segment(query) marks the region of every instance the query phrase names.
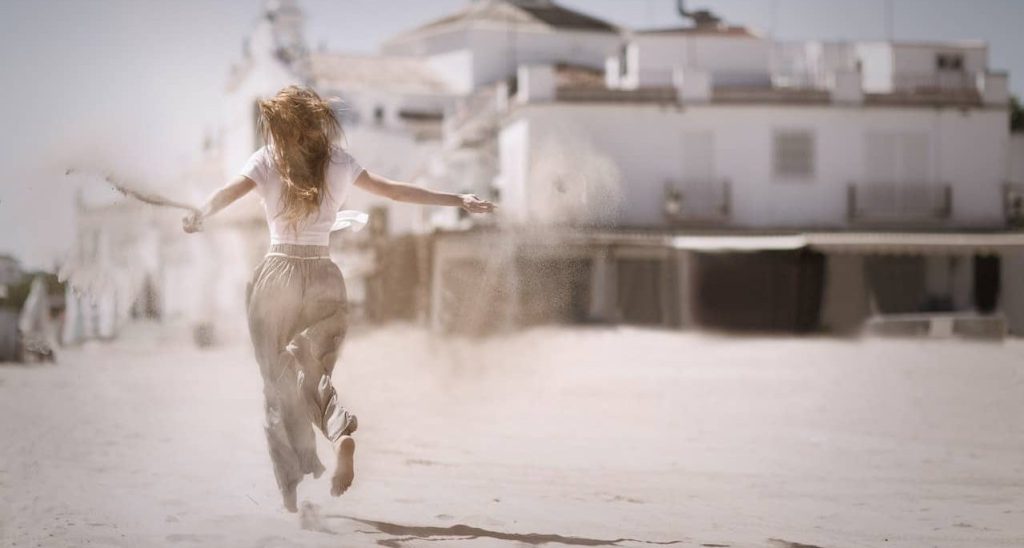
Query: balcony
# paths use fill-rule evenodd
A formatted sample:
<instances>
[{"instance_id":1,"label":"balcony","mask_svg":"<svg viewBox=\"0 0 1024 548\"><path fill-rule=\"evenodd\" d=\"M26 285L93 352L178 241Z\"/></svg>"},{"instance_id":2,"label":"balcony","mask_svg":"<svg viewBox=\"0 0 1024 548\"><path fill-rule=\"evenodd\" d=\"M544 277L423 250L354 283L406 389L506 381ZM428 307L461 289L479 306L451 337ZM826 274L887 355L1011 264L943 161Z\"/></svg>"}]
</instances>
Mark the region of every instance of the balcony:
<instances>
[{"instance_id":1,"label":"balcony","mask_svg":"<svg viewBox=\"0 0 1024 548\"><path fill-rule=\"evenodd\" d=\"M772 48L770 60L772 85L776 88L787 89L830 91L834 89L836 74L844 72L858 72L858 55L854 45L843 42L776 42Z\"/></svg>"},{"instance_id":2,"label":"balcony","mask_svg":"<svg viewBox=\"0 0 1024 548\"><path fill-rule=\"evenodd\" d=\"M852 224L901 225L930 224L946 221L951 217L953 204L952 186L945 184L920 183L862 183L848 185L847 200L848 221Z\"/></svg>"},{"instance_id":3,"label":"balcony","mask_svg":"<svg viewBox=\"0 0 1024 548\"><path fill-rule=\"evenodd\" d=\"M711 181L669 182L665 184L664 212L666 221L673 225L715 225L727 222L731 214L731 186L729 180L709 180Z\"/></svg>"},{"instance_id":4,"label":"balcony","mask_svg":"<svg viewBox=\"0 0 1024 548\"><path fill-rule=\"evenodd\" d=\"M978 92L978 78L976 74L962 71L937 71L928 73L918 73L896 72L892 75L893 88L895 92L934 93Z\"/></svg>"}]
</instances>

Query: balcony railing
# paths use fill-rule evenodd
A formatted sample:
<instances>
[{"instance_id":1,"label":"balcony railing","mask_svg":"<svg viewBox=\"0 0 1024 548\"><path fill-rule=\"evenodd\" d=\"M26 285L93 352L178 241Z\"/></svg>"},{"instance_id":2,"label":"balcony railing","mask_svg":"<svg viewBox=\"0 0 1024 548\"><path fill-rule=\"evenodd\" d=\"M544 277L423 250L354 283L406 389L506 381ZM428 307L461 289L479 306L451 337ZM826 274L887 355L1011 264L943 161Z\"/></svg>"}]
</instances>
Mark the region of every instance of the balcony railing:
<instances>
[{"instance_id":1,"label":"balcony railing","mask_svg":"<svg viewBox=\"0 0 1024 548\"><path fill-rule=\"evenodd\" d=\"M862 183L848 185L848 219L853 223L872 223L895 224L943 221L951 217L953 205L952 186L945 184L919 183Z\"/></svg>"},{"instance_id":2,"label":"balcony railing","mask_svg":"<svg viewBox=\"0 0 1024 548\"><path fill-rule=\"evenodd\" d=\"M712 180L693 182L668 182L665 186L664 211L666 219L670 224L716 224L726 222L731 214L731 186L729 180Z\"/></svg>"},{"instance_id":3,"label":"balcony railing","mask_svg":"<svg viewBox=\"0 0 1024 548\"><path fill-rule=\"evenodd\" d=\"M937 71L930 73L909 73L897 72L892 74L893 90L897 92L934 93L963 92L978 91L977 74L963 71Z\"/></svg>"},{"instance_id":4,"label":"balcony railing","mask_svg":"<svg viewBox=\"0 0 1024 548\"><path fill-rule=\"evenodd\" d=\"M772 47L770 61L772 82L774 87L790 89L820 90L827 91L835 88L835 73L842 71L857 71L858 54L855 47L848 43L802 42L778 42Z\"/></svg>"}]
</instances>

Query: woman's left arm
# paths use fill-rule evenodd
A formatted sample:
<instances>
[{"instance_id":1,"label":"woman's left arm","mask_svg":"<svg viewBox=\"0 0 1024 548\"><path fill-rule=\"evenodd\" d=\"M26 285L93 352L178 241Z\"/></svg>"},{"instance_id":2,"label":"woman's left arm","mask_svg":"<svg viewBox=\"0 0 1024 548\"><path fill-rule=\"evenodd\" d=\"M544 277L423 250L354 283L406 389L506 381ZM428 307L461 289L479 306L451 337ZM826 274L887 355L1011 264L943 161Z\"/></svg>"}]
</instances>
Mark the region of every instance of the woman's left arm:
<instances>
[{"instance_id":1,"label":"woman's left arm","mask_svg":"<svg viewBox=\"0 0 1024 548\"><path fill-rule=\"evenodd\" d=\"M355 185L364 190L396 201L417 204L459 207L471 213L485 213L492 212L496 207L493 203L479 198L472 194L456 194L433 191L428 189L406 183L391 180L364 170L356 180Z\"/></svg>"}]
</instances>

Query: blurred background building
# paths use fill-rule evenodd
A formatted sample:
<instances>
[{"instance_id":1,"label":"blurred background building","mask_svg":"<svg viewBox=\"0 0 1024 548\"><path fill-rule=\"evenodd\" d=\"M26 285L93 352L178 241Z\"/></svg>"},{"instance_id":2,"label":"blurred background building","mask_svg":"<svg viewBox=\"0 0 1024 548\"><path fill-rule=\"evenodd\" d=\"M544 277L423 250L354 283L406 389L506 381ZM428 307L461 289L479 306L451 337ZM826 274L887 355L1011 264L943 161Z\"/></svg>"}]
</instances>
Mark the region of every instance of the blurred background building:
<instances>
[{"instance_id":1,"label":"blurred background building","mask_svg":"<svg viewBox=\"0 0 1024 548\"><path fill-rule=\"evenodd\" d=\"M350 297L367 320L419 320L443 331L482 332L541 322L609 322L664 326L762 330L852 332L866 325L909 332L979 334L1024 331L1024 235L1015 231L1024 219L1024 137L1011 135L1008 75L989 66L987 46L979 42L780 42L679 1L680 25L672 28L625 29L547 0L482 0L386 40L377 56L310 49L303 35L305 16L299 0L271 0L245 42L225 88L223 123L186 177L197 201L237 171L260 143L255 103L296 82L335 98L351 152L368 170L451 192L472 192L500 203L497 218L468 218L453 209L407 206L355 192L346 207L371 212L371 228L359 234L337 234L333 252L349 283ZM178 229L173 221L152 220L159 250L142 270L94 304L113 318L76 332L109 333L132 316L131 304L145 294L149 315L215 324L226 331L243 309L244 283L267 246L262 210L252 196L196 240L159 236ZM114 255L92 249L140 249L151 241L104 243L103 232L121 215L83 205L78 258L104 270Z\"/></svg>"}]
</instances>

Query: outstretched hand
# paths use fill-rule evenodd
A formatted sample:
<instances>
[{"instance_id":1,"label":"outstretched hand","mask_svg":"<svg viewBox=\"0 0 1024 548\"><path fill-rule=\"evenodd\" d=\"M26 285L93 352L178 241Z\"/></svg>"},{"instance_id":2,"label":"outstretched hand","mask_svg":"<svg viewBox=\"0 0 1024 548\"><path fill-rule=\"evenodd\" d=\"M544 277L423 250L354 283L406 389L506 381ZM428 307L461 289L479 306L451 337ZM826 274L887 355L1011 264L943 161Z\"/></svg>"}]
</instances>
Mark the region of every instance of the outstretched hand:
<instances>
[{"instance_id":1,"label":"outstretched hand","mask_svg":"<svg viewBox=\"0 0 1024 548\"><path fill-rule=\"evenodd\" d=\"M460 205L461 208L469 213L488 213L493 212L496 207L494 203L482 199L473 194L464 194L460 196L462 202Z\"/></svg>"},{"instance_id":2,"label":"outstretched hand","mask_svg":"<svg viewBox=\"0 0 1024 548\"><path fill-rule=\"evenodd\" d=\"M189 214L182 218L183 228L184 232L191 234L201 231L203 227L203 215L200 210L196 209Z\"/></svg>"}]
</instances>

